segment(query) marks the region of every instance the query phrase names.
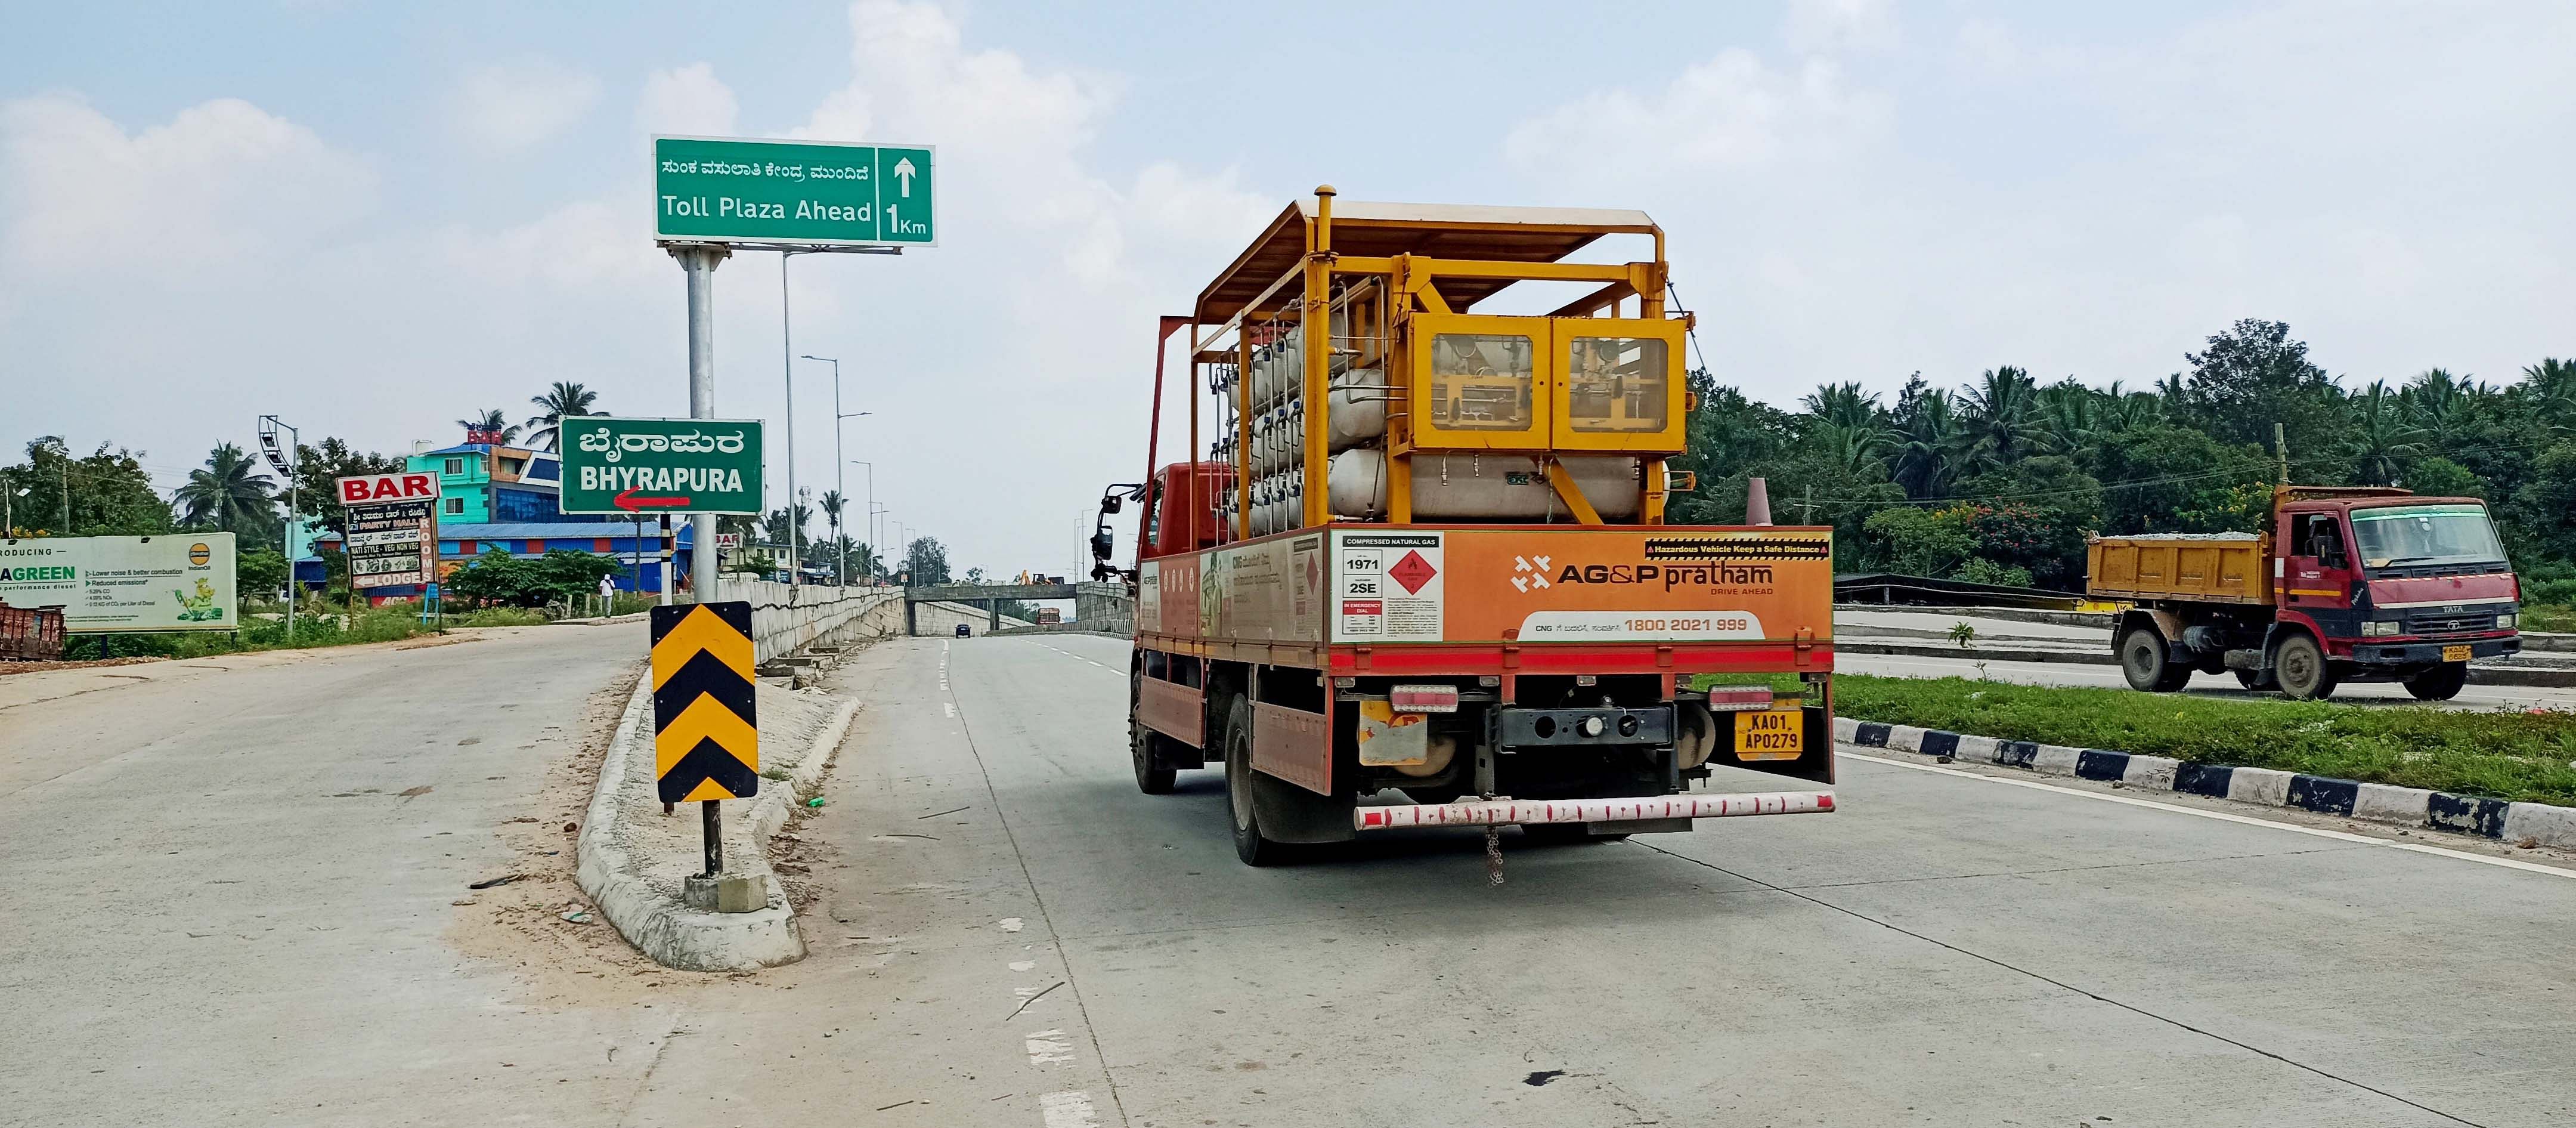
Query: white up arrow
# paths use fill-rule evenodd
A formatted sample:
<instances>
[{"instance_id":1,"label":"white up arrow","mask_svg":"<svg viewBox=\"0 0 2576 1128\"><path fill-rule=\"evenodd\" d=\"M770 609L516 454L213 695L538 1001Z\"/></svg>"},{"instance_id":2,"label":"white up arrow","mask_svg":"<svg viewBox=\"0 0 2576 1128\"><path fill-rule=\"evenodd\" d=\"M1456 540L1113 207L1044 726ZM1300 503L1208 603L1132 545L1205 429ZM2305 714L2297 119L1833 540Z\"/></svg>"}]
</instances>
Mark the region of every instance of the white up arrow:
<instances>
[{"instance_id":1,"label":"white up arrow","mask_svg":"<svg viewBox=\"0 0 2576 1128\"><path fill-rule=\"evenodd\" d=\"M918 173L915 167L907 157L899 159L893 170L893 175L899 179L902 197L909 198L912 178Z\"/></svg>"}]
</instances>

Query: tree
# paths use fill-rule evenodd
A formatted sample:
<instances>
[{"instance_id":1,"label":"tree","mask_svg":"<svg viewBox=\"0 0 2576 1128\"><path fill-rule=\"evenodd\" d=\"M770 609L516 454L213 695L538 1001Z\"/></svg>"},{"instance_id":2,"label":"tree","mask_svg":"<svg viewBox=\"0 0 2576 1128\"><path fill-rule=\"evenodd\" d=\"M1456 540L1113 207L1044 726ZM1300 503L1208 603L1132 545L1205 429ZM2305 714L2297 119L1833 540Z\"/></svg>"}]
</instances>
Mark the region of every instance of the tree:
<instances>
[{"instance_id":1,"label":"tree","mask_svg":"<svg viewBox=\"0 0 2576 1128\"><path fill-rule=\"evenodd\" d=\"M2392 392L2383 381L2374 381L2353 401L2354 417L2347 438L2352 477L2362 485L2391 485L2402 476L2405 464L2421 453L2426 432L2407 419L2401 394Z\"/></svg>"},{"instance_id":2,"label":"tree","mask_svg":"<svg viewBox=\"0 0 2576 1128\"><path fill-rule=\"evenodd\" d=\"M944 546L935 538L921 537L913 540L907 548L904 566L910 574L910 583L914 585L944 584L950 582L949 564Z\"/></svg>"},{"instance_id":3,"label":"tree","mask_svg":"<svg viewBox=\"0 0 2576 1128\"><path fill-rule=\"evenodd\" d=\"M237 546L236 571L237 593L244 598L272 599L286 584L286 569L284 555L275 548Z\"/></svg>"},{"instance_id":4,"label":"tree","mask_svg":"<svg viewBox=\"0 0 2576 1128\"><path fill-rule=\"evenodd\" d=\"M593 409L599 395L577 382L555 381L548 392L531 398L531 402L540 409L540 413L528 419L525 425L528 429L527 438L530 443L543 442L548 451L560 450L560 425L563 418L601 414Z\"/></svg>"},{"instance_id":5,"label":"tree","mask_svg":"<svg viewBox=\"0 0 2576 1128\"><path fill-rule=\"evenodd\" d=\"M1950 487L1971 441L1963 421L1956 415L1954 396L1943 390L1924 390L1917 396L1910 385L1908 397L1901 401L1895 425L1893 478L1911 499L1941 497Z\"/></svg>"},{"instance_id":6,"label":"tree","mask_svg":"<svg viewBox=\"0 0 2576 1128\"><path fill-rule=\"evenodd\" d=\"M827 490L819 500L819 505L825 516L832 543L831 554L836 577L843 571L840 561L846 558L848 538L842 534L842 517L848 500L836 490Z\"/></svg>"},{"instance_id":7,"label":"tree","mask_svg":"<svg viewBox=\"0 0 2576 1128\"><path fill-rule=\"evenodd\" d=\"M346 476L398 473L404 469L404 458L390 455L356 450L337 437L326 437L318 444L299 444L295 488L295 502L298 513L305 521L345 534L347 514L337 497L336 479Z\"/></svg>"},{"instance_id":8,"label":"tree","mask_svg":"<svg viewBox=\"0 0 2576 1128\"><path fill-rule=\"evenodd\" d=\"M2153 423L2106 432L2098 438L2085 464L2104 490L2101 533L2122 534L2175 531L2188 532L2253 531L2255 526L2229 523L2238 486L2250 486L2267 500L2274 464L2256 447L2223 445L2198 430L2164 423Z\"/></svg>"},{"instance_id":9,"label":"tree","mask_svg":"<svg viewBox=\"0 0 2576 1128\"><path fill-rule=\"evenodd\" d=\"M2189 421L2223 443L2253 443L2270 448L2276 422L2285 430L2294 455L2321 451L2331 444L2342 390L2324 370L2307 360L2308 345L2290 338L2287 324L2247 318L2208 339L2204 350L2184 356L2191 369L2181 388L2182 407Z\"/></svg>"},{"instance_id":10,"label":"tree","mask_svg":"<svg viewBox=\"0 0 2576 1128\"><path fill-rule=\"evenodd\" d=\"M2452 377L2445 369L2435 368L2426 371L2409 383L2401 394L2410 420L2434 449L2446 449L2459 438L2470 422L2471 402L2475 395L2467 379Z\"/></svg>"},{"instance_id":11,"label":"tree","mask_svg":"<svg viewBox=\"0 0 2576 1128\"><path fill-rule=\"evenodd\" d=\"M526 558L515 557L500 548L490 549L468 566L449 575L443 583L443 594L470 604L534 607L596 593L600 577L615 574L621 569L616 559L589 553L557 550Z\"/></svg>"},{"instance_id":12,"label":"tree","mask_svg":"<svg viewBox=\"0 0 2576 1128\"><path fill-rule=\"evenodd\" d=\"M280 525L273 499L274 481L237 445L227 442L213 448L203 468L192 470L188 481L175 491L173 500L181 509L181 522L189 529L228 531L253 544L276 540Z\"/></svg>"},{"instance_id":13,"label":"tree","mask_svg":"<svg viewBox=\"0 0 2576 1128\"><path fill-rule=\"evenodd\" d=\"M2407 470L2403 485L2421 495L2485 498L2489 492L2487 484L2475 474L2451 459L2435 455L2418 459Z\"/></svg>"},{"instance_id":14,"label":"tree","mask_svg":"<svg viewBox=\"0 0 2576 1128\"><path fill-rule=\"evenodd\" d=\"M1948 576L1968 560L1976 545L1965 520L1966 508L1956 508L1935 513L1919 507L1902 505L1885 508L1867 517L1862 527L1871 547L1871 566L1903 574L1932 577Z\"/></svg>"},{"instance_id":15,"label":"tree","mask_svg":"<svg viewBox=\"0 0 2576 1128\"><path fill-rule=\"evenodd\" d=\"M790 545L792 531L795 545L810 543L809 529L811 520L811 508L800 501L792 507L793 515L791 524L790 509L786 507L772 510L762 519L762 540L781 545Z\"/></svg>"},{"instance_id":16,"label":"tree","mask_svg":"<svg viewBox=\"0 0 2576 1128\"><path fill-rule=\"evenodd\" d=\"M1970 463L1981 469L2007 464L2029 451L2031 419L2037 396L2037 385L2022 368L2002 366L1985 371L1977 384L1965 390L1961 404L1965 414L1964 426Z\"/></svg>"},{"instance_id":17,"label":"tree","mask_svg":"<svg viewBox=\"0 0 2576 1128\"><path fill-rule=\"evenodd\" d=\"M2033 415L2033 448L2055 455L2075 456L2090 448L2105 426L2104 395L2071 379L2037 390Z\"/></svg>"},{"instance_id":18,"label":"tree","mask_svg":"<svg viewBox=\"0 0 2576 1128\"><path fill-rule=\"evenodd\" d=\"M2038 583L2065 588L2079 587L2084 576L2085 534L2102 526L2102 492L2100 483L2070 460L2059 456L2034 456L1992 470L1961 484L1962 493L1976 499L1967 523L1976 543L1975 555L2001 565L2026 567Z\"/></svg>"},{"instance_id":19,"label":"tree","mask_svg":"<svg viewBox=\"0 0 2576 1128\"><path fill-rule=\"evenodd\" d=\"M1692 369L1687 378L1700 406L1686 420L1687 452L1669 463L1671 469L1695 474L1699 485L1693 493L1674 497L1668 505L1668 519L1676 523L1718 523L1717 513L1730 510L1740 518L1743 507L1741 485L1746 467L1775 460L1790 446L1795 421L1789 414L1744 396L1737 388L1716 384L1705 369ZM1737 492L1729 499L1719 498L1730 481Z\"/></svg>"},{"instance_id":20,"label":"tree","mask_svg":"<svg viewBox=\"0 0 2576 1128\"><path fill-rule=\"evenodd\" d=\"M1820 385L1817 391L1802 398L1802 404L1809 414L1828 424L1854 429L1864 429L1882 424L1884 413L1879 406L1877 394L1864 394L1861 383L1854 381L1840 384Z\"/></svg>"},{"instance_id":21,"label":"tree","mask_svg":"<svg viewBox=\"0 0 2576 1128\"><path fill-rule=\"evenodd\" d=\"M28 492L9 501L15 524L24 530L55 536L151 536L174 531L173 515L134 452L102 442L89 456L74 457L63 437L45 435L26 444L26 461L0 471L0 488L24 489Z\"/></svg>"},{"instance_id":22,"label":"tree","mask_svg":"<svg viewBox=\"0 0 2576 1128\"><path fill-rule=\"evenodd\" d=\"M456 420L457 424L471 434L477 432L486 432L497 436L498 441L505 444L514 441L520 430L519 426L508 423L505 413L499 409L486 409L478 417Z\"/></svg>"}]
</instances>

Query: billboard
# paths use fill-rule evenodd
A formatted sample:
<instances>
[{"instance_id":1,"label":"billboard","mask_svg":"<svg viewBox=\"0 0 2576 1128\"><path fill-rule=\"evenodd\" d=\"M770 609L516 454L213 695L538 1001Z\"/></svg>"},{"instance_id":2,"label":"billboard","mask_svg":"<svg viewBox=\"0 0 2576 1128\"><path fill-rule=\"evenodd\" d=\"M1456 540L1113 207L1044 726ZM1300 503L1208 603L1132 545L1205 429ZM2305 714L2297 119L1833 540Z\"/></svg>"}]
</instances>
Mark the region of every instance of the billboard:
<instances>
[{"instance_id":1,"label":"billboard","mask_svg":"<svg viewBox=\"0 0 2576 1128\"><path fill-rule=\"evenodd\" d=\"M24 538L0 541L0 602L16 607L63 606L68 633L94 633L238 629L234 537L231 533L181 533L146 537Z\"/></svg>"}]
</instances>

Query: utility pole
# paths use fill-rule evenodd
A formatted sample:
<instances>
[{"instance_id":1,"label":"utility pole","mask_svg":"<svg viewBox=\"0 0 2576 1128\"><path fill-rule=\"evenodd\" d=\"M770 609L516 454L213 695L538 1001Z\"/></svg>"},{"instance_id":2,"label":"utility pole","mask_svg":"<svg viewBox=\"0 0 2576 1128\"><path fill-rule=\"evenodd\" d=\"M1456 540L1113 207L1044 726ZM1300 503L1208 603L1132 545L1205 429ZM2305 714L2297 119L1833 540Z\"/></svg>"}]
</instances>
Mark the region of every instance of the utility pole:
<instances>
[{"instance_id":1,"label":"utility pole","mask_svg":"<svg viewBox=\"0 0 2576 1128\"><path fill-rule=\"evenodd\" d=\"M1814 506L1813 499L1813 486L1810 482L1805 488L1804 493L1802 523L1811 526L1813 525L1812 514Z\"/></svg>"},{"instance_id":2,"label":"utility pole","mask_svg":"<svg viewBox=\"0 0 2576 1128\"><path fill-rule=\"evenodd\" d=\"M2273 426L2275 442L2279 483L2284 486L2290 485L2289 465L2287 457L2284 425L2276 421Z\"/></svg>"},{"instance_id":3,"label":"utility pole","mask_svg":"<svg viewBox=\"0 0 2576 1128\"><path fill-rule=\"evenodd\" d=\"M682 244L670 247L670 253L682 264L686 276L691 418L710 419L715 415L713 352L712 273L731 253L722 245ZM713 513L698 512L687 515L693 542L691 573L695 602L707 603L720 601L715 547L717 520Z\"/></svg>"}]
</instances>

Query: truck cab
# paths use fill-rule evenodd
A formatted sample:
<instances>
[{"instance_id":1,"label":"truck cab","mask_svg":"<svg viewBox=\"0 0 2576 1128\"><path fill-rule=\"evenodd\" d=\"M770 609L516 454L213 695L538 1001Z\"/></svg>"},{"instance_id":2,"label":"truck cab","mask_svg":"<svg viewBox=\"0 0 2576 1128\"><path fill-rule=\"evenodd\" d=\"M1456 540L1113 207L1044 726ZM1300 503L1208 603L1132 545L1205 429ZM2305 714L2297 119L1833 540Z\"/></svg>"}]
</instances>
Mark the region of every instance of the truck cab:
<instances>
[{"instance_id":1,"label":"truck cab","mask_svg":"<svg viewBox=\"0 0 2576 1128\"><path fill-rule=\"evenodd\" d=\"M2470 659L2516 654L2519 586L2484 505L2475 499L2384 496L2294 499L2281 506L2275 517L2277 623L2310 632L2320 643L2334 680L2431 680L2435 698L2456 694Z\"/></svg>"}]
</instances>

